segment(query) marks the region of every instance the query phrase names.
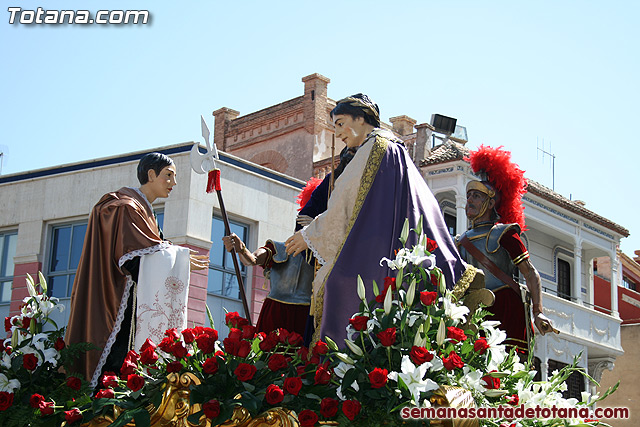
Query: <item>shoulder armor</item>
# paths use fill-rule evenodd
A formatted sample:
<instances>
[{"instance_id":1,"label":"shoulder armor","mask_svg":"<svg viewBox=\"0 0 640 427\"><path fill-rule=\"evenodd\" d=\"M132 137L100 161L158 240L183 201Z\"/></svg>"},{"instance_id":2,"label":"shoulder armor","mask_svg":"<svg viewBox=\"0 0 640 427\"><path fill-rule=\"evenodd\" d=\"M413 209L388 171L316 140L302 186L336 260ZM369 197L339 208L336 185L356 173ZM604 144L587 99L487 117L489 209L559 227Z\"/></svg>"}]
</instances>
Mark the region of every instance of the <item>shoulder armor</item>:
<instances>
[{"instance_id":1,"label":"shoulder armor","mask_svg":"<svg viewBox=\"0 0 640 427\"><path fill-rule=\"evenodd\" d=\"M504 234L510 230L514 229L518 234L522 231L518 223L513 223L509 224L496 224L490 229L488 237L486 241L487 246L486 247L488 253L493 253L497 252L500 247L500 240Z\"/></svg>"}]
</instances>

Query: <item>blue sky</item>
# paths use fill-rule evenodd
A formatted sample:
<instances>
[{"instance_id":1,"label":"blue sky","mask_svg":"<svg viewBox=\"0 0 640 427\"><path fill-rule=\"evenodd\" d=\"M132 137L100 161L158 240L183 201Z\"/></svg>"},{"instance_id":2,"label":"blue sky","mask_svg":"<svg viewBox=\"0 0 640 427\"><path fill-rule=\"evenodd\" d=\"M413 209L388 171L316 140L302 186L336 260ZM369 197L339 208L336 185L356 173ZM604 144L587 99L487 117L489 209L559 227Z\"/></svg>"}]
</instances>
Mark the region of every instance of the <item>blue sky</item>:
<instances>
[{"instance_id":1,"label":"blue sky","mask_svg":"<svg viewBox=\"0 0 640 427\"><path fill-rule=\"evenodd\" d=\"M148 25L9 25L9 11L0 10L0 42L2 49L0 72L0 150L4 152L2 174L7 174L200 139L199 115L204 115L212 123L211 111L227 106L246 114L303 94L302 77L315 72L330 78L329 95L333 100L359 91L369 94L380 106L383 119L404 114L426 123L433 112L456 117L460 125L466 126L472 149L483 143L506 146L530 178L552 187L552 172L548 158L544 163L536 150L542 143L555 154L555 188L561 195L585 201L586 207L630 230L632 236L622 240L622 250L631 256L640 245L636 188L639 153L636 131L640 90L639 29L640 3L629 1L394 1L303 2L299 1L192 1L183 3L164 1L7 1L4 7L57 10L148 9L152 18Z\"/></svg>"}]
</instances>

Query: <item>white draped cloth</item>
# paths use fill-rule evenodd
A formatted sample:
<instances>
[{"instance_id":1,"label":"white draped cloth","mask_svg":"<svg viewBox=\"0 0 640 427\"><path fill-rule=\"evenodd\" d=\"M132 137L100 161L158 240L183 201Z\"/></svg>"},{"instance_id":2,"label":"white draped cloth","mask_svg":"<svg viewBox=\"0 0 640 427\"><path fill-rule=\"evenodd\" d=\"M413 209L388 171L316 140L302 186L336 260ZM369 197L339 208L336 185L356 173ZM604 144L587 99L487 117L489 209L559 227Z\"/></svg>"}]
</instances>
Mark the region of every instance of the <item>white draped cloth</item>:
<instances>
[{"instance_id":1,"label":"white draped cloth","mask_svg":"<svg viewBox=\"0 0 640 427\"><path fill-rule=\"evenodd\" d=\"M139 274L136 293L137 309L137 318L134 350L138 351L148 337L157 344L163 339L166 329L177 328L179 332L187 327L187 308L190 272L190 256L188 248L172 245L151 254L141 255Z\"/></svg>"}]
</instances>

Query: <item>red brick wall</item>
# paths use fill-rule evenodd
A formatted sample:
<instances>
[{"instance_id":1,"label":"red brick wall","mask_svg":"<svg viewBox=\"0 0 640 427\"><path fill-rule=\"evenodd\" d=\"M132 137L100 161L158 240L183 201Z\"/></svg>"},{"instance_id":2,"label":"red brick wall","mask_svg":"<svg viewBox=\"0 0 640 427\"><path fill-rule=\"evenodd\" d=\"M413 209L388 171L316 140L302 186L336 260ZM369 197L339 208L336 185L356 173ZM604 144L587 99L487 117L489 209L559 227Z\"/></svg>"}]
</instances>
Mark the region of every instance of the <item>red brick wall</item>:
<instances>
[{"instance_id":1,"label":"red brick wall","mask_svg":"<svg viewBox=\"0 0 640 427\"><path fill-rule=\"evenodd\" d=\"M37 283L38 281L38 272L42 270L42 264L39 262L30 262L32 263L15 264L14 269L14 274L12 296L10 307L10 316L13 316L19 313L20 308L19 308L22 303L23 299L29 295L26 284L26 274L29 273Z\"/></svg>"}]
</instances>

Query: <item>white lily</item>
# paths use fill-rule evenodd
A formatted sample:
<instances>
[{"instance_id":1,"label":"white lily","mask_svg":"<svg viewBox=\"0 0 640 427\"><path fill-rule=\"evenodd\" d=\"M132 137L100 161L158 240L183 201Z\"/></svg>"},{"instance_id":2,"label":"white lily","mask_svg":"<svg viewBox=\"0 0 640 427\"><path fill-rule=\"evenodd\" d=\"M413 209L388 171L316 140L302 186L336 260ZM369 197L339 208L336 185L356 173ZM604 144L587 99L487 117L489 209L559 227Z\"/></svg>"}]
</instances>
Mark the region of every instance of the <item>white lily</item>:
<instances>
[{"instance_id":1,"label":"white lily","mask_svg":"<svg viewBox=\"0 0 640 427\"><path fill-rule=\"evenodd\" d=\"M363 356L363 352L361 348L356 344L352 341L348 339L344 339L345 342L348 348L354 353L358 356Z\"/></svg>"},{"instance_id":2,"label":"white lily","mask_svg":"<svg viewBox=\"0 0 640 427\"><path fill-rule=\"evenodd\" d=\"M21 384L20 383L17 379L9 380L6 375L0 373L0 392L7 392L12 393L16 390L20 388Z\"/></svg>"},{"instance_id":3,"label":"white lily","mask_svg":"<svg viewBox=\"0 0 640 427\"><path fill-rule=\"evenodd\" d=\"M407 260L402 256L406 250L404 248L399 250L395 260L390 259L385 257L382 258L380 262L380 266L383 266L383 262L386 262L388 267L392 270L398 270L404 268L407 264Z\"/></svg>"},{"instance_id":4,"label":"white lily","mask_svg":"<svg viewBox=\"0 0 640 427\"><path fill-rule=\"evenodd\" d=\"M439 323L438 330L436 336L436 342L438 346L442 345L446 337L446 329L445 324L443 319L441 318Z\"/></svg>"},{"instance_id":5,"label":"white lily","mask_svg":"<svg viewBox=\"0 0 640 427\"><path fill-rule=\"evenodd\" d=\"M414 276L408 288L406 296L406 301L407 307L412 307L415 296L416 290L416 280Z\"/></svg>"},{"instance_id":6,"label":"white lily","mask_svg":"<svg viewBox=\"0 0 640 427\"><path fill-rule=\"evenodd\" d=\"M393 372L388 375L388 378L398 381L397 377L402 380L409 390L413 398L412 401L415 405L419 403L420 393L432 390L438 389L438 384L430 379L423 379L427 371L428 367L426 363L416 367L411 361L408 355L404 355L401 364L402 373Z\"/></svg>"},{"instance_id":7,"label":"white lily","mask_svg":"<svg viewBox=\"0 0 640 427\"><path fill-rule=\"evenodd\" d=\"M459 305L451 300L451 292L448 290L443 299L445 314L445 316L450 318L455 321L460 322L465 322L465 316L469 313L469 309L463 305Z\"/></svg>"},{"instance_id":8,"label":"white lily","mask_svg":"<svg viewBox=\"0 0 640 427\"><path fill-rule=\"evenodd\" d=\"M360 299L361 300L366 303L366 292L364 283L360 275L358 275L357 278L357 292Z\"/></svg>"},{"instance_id":9,"label":"white lily","mask_svg":"<svg viewBox=\"0 0 640 427\"><path fill-rule=\"evenodd\" d=\"M383 305L385 314L389 314L391 309L392 303L392 296L393 292L391 288L391 286L387 291L386 295L385 296Z\"/></svg>"}]
</instances>

